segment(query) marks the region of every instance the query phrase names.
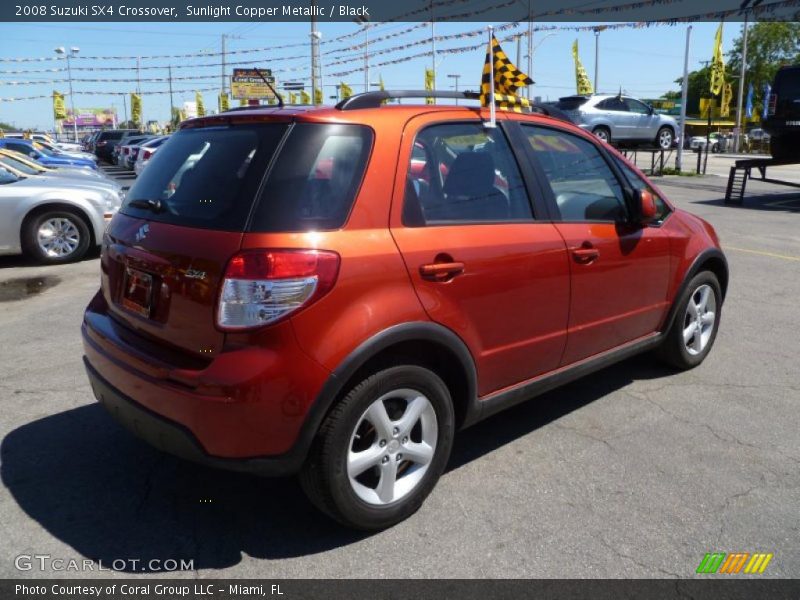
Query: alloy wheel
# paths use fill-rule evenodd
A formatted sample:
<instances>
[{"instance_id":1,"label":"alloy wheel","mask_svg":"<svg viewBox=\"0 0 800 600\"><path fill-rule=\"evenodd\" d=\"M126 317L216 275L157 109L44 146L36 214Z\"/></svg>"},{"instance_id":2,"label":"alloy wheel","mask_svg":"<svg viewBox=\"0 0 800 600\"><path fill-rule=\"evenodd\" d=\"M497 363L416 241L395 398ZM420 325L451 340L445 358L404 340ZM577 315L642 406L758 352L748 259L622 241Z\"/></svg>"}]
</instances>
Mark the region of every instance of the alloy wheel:
<instances>
[{"instance_id":1,"label":"alloy wheel","mask_svg":"<svg viewBox=\"0 0 800 600\"><path fill-rule=\"evenodd\" d=\"M683 329L683 339L687 352L691 355L698 355L705 349L713 333L716 319L716 297L711 285L703 284L696 289L689 299L684 318Z\"/></svg>"},{"instance_id":2,"label":"alloy wheel","mask_svg":"<svg viewBox=\"0 0 800 600\"><path fill-rule=\"evenodd\" d=\"M40 249L46 256L58 258L63 258L71 255L79 248L81 240L80 232L76 224L69 219L64 217L53 217L42 222L39 226L37 233L37 241Z\"/></svg>"},{"instance_id":3,"label":"alloy wheel","mask_svg":"<svg viewBox=\"0 0 800 600\"><path fill-rule=\"evenodd\" d=\"M434 457L438 436L438 425L436 413L430 400L419 391L405 388L393 390L384 394L374 401L360 417L351 436L347 457L347 472L352 489L361 500L371 505L386 505L397 501L408 495L420 484Z\"/></svg>"},{"instance_id":4,"label":"alloy wheel","mask_svg":"<svg viewBox=\"0 0 800 600\"><path fill-rule=\"evenodd\" d=\"M659 133L658 140L659 146L663 149L667 149L671 148L673 140L672 133L668 129L664 129Z\"/></svg>"}]
</instances>

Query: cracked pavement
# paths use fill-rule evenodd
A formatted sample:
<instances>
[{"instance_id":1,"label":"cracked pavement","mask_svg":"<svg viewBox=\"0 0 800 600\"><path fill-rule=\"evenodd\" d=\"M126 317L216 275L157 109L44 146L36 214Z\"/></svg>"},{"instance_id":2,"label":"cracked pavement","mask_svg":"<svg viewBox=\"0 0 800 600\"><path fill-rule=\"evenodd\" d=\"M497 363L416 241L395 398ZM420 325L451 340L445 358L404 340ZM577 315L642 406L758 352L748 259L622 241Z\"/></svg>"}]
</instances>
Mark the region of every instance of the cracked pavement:
<instances>
[{"instance_id":1,"label":"cracked pavement","mask_svg":"<svg viewBox=\"0 0 800 600\"><path fill-rule=\"evenodd\" d=\"M129 576L135 573L18 572L13 561L18 554L43 554L70 559L193 559L194 570L176 574L182 577L527 577L690 578L706 552L773 552L765 577L800 577L800 311L800 195L769 185L750 181L745 208L723 207L724 178L668 178L655 181L676 204L708 219L717 229L730 261L731 281L716 345L707 361L691 372L675 373L642 355L498 415L458 435L449 468L419 513L392 529L372 536L347 531L328 521L308 504L294 479L272 480L210 470L165 456L143 445L110 420L94 401L82 367L79 329L82 311L99 283L97 258L61 267L34 267L17 258L0 258L0 281L49 274L62 278L55 287L24 300L0 303L0 399L2 403L0 517L5 525L0 548L0 577Z\"/></svg>"}]
</instances>

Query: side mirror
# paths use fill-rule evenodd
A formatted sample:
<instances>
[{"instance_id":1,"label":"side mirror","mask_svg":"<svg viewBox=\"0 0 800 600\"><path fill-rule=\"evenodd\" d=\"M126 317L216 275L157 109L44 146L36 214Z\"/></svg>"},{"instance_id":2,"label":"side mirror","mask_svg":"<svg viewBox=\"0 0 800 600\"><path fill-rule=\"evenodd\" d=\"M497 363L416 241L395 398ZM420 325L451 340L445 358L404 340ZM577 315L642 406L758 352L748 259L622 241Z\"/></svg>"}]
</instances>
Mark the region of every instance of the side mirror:
<instances>
[{"instance_id":1,"label":"side mirror","mask_svg":"<svg viewBox=\"0 0 800 600\"><path fill-rule=\"evenodd\" d=\"M652 222L657 217L657 208L654 197L650 191L642 189L638 192L640 211L640 218L642 223L645 224Z\"/></svg>"}]
</instances>

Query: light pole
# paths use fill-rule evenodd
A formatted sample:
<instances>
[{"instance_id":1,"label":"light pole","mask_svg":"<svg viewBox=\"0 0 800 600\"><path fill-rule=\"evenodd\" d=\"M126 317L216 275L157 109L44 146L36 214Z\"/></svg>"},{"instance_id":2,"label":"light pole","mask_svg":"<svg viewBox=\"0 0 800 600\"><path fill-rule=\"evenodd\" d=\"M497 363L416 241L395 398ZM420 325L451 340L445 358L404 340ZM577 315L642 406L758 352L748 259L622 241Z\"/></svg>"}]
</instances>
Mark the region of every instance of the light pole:
<instances>
[{"instance_id":1,"label":"light pole","mask_svg":"<svg viewBox=\"0 0 800 600\"><path fill-rule=\"evenodd\" d=\"M736 125L734 139L734 152L740 152L740 143L743 138L744 120L742 117L744 88L747 56L748 36L748 23L749 11L747 5L749 5L751 0L746 0L741 4L744 11L744 20L742 38L743 38L739 87L738 92L736 119Z\"/></svg>"},{"instance_id":2,"label":"light pole","mask_svg":"<svg viewBox=\"0 0 800 600\"><path fill-rule=\"evenodd\" d=\"M455 80L454 81L455 92L458 93L459 89L459 78L462 76L459 74L448 74L447 77ZM456 96L455 103L457 106L458 104L458 99Z\"/></svg>"},{"instance_id":3,"label":"light pole","mask_svg":"<svg viewBox=\"0 0 800 600\"><path fill-rule=\"evenodd\" d=\"M598 27L594 29L595 39L595 48L594 83L594 89L595 93L599 93L598 76L599 68L599 37L601 29Z\"/></svg>"},{"instance_id":4,"label":"light pole","mask_svg":"<svg viewBox=\"0 0 800 600\"><path fill-rule=\"evenodd\" d=\"M60 55L65 55L67 64L68 72L69 90L71 107L73 118L73 124L74 140L77 144L78 139L77 122L77 114L75 108L72 83L70 57L77 55L80 49L74 46L70 48L69 54L63 46L61 46L54 49L55 52Z\"/></svg>"}]
</instances>

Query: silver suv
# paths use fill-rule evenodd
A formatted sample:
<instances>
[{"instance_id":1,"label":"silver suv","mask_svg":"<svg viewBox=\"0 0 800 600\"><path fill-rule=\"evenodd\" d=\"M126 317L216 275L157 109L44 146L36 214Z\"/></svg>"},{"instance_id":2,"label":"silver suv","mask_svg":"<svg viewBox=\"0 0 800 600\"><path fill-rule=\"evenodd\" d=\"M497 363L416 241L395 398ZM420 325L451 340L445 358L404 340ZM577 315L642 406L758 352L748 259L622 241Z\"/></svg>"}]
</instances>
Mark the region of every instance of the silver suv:
<instances>
[{"instance_id":1,"label":"silver suv","mask_svg":"<svg viewBox=\"0 0 800 600\"><path fill-rule=\"evenodd\" d=\"M560 98L555 106L567 114L571 120L582 128L593 133L599 138L608 142L642 143L653 144L662 149L670 149L676 141L678 126L676 120L669 116L656 113L652 107L636 99L622 95L596 94L589 96L579 95Z\"/></svg>"}]
</instances>

